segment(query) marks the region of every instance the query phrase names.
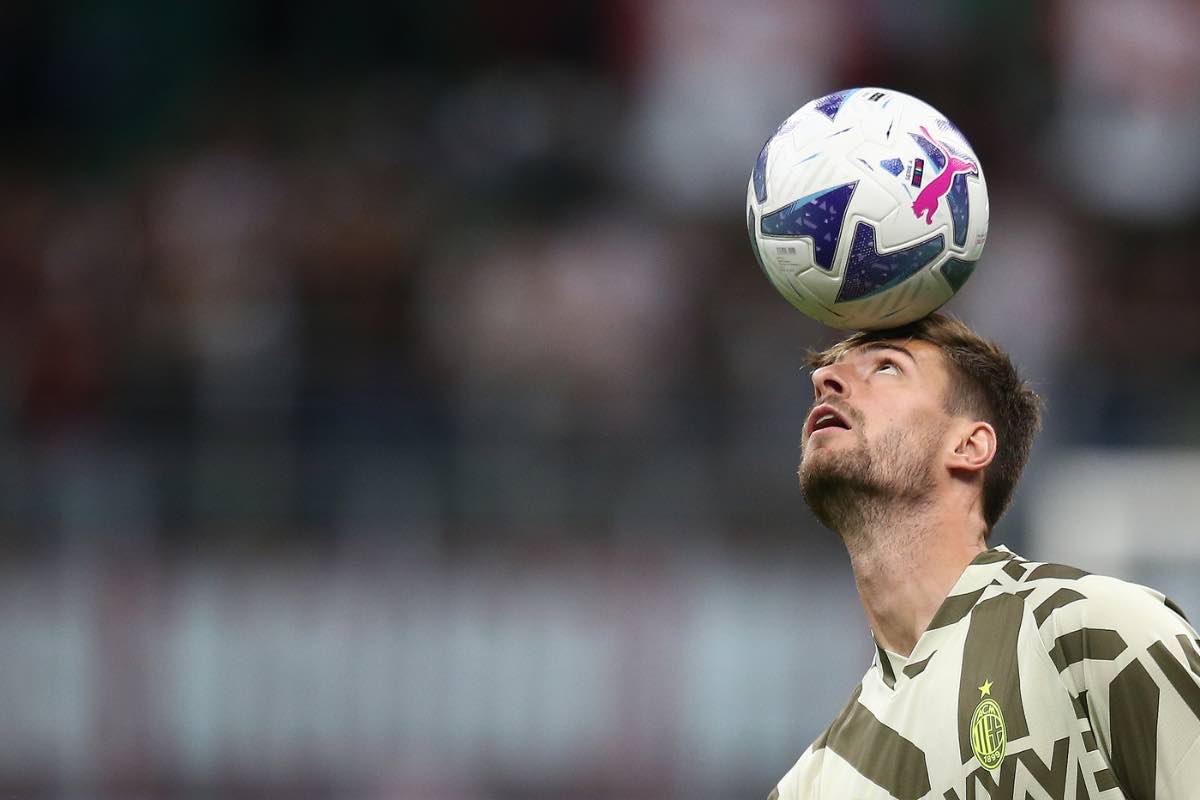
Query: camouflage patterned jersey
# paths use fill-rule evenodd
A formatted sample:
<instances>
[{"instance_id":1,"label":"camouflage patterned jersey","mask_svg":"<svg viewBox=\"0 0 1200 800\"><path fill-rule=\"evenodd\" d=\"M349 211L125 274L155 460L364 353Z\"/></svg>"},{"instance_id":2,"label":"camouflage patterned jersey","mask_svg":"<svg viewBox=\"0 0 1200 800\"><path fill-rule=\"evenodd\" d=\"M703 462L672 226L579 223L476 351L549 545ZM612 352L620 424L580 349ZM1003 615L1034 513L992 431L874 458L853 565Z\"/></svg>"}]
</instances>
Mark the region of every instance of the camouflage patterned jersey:
<instances>
[{"instance_id":1,"label":"camouflage patterned jersey","mask_svg":"<svg viewBox=\"0 0 1200 800\"><path fill-rule=\"evenodd\" d=\"M1027 561L999 547L979 555L964 572L907 659L881 650L842 712L777 785L770 800L899 800L1096 799L1177 800L1200 797L1200 639L1177 608L1154 590L1064 566Z\"/></svg>"}]
</instances>

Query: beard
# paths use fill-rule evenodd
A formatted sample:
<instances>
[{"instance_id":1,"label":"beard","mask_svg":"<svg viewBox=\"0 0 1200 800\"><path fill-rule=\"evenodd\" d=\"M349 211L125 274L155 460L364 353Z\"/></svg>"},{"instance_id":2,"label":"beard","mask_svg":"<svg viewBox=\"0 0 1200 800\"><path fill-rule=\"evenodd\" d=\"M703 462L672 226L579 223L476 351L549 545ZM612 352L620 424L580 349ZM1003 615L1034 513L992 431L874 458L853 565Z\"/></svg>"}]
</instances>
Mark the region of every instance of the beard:
<instances>
[{"instance_id":1,"label":"beard","mask_svg":"<svg viewBox=\"0 0 1200 800\"><path fill-rule=\"evenodd\" d=\"M874 444L868 443L860 417L852 431L858 440L852 448L823 452L805 450L798 472L800 486L805 502L824 526L838 533L849 547L861 535L882 525L899 510L917 508L928 503L934 484L935 456L943 431L930 428L889 431Z\"/></svg>"}]
</instances>

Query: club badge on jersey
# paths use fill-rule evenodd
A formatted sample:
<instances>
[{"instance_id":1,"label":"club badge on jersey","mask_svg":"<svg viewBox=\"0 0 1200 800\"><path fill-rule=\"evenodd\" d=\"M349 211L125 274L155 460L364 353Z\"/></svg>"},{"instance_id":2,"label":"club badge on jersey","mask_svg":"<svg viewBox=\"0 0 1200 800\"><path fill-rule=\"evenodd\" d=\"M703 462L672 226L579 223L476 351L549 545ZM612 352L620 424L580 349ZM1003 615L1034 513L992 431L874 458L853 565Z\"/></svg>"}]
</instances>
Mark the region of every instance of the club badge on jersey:
<instances>
[{"instance_id":1,"label":"club badge on jersey","mask_svg":"<svg viewBox=\"0 0 1200 800\"><path fill-rule=\"evenodd\" d=\"M990 695L992 682L989 678L979 688L982 698L974 711L970 723L971 742L974 755L982 766L989 770L995 769L1003 760L1007 743L1006 729L1003 715L999 705Z\"/></svg>"}]
</instances>

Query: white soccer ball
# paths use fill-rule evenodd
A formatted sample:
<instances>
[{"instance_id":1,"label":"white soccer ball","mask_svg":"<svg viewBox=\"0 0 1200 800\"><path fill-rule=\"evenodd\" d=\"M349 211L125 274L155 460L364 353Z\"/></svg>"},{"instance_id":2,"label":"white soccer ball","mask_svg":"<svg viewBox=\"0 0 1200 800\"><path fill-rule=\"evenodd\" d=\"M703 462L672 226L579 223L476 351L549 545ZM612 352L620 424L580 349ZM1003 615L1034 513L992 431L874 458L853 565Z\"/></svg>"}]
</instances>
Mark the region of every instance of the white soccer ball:
<instances>
[{"instance_id":1,"label":"white soccer ball","mask_svg":"<svg viewBox=\"0 0 1200 800\"><path fill-rule=\"evenodd\" d=\"M939 111L912 96L888 89L860 88L838 92L809 102L785 120L764 145L756 161L748 187L747 220L752 246L761 268L778 291L803 313L834 328L871 330L899 326L929 314L950 299L971 274L986 242L989 212L986 185L980 162L962 133Z\"/></svg>"}]
</instances>

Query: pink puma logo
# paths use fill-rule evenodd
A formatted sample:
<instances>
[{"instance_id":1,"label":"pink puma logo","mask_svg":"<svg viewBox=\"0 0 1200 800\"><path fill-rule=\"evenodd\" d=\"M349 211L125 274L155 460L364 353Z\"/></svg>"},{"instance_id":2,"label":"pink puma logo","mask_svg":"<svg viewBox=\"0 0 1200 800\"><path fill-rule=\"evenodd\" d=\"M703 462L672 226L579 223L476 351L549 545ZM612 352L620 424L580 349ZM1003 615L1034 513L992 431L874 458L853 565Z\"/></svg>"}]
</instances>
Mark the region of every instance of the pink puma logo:
<instances>
[{"instance_id":1,"label":"pink puma logo","mask_svg":"<svg viewBox=\"0 0 1200 800\"><path fill-rule=\"evenodd\" d=\"M946 166L937 176L922 188L912 205L915 216L919 219L924 213L927 224L932 224L934 214L942 197L948 193L954 176L960 173L977 172L977 166L975 162L958 158L949 154L938 142L923 125L921 129L923 135L946 157Z\"/></svg>"}]
</instances>

